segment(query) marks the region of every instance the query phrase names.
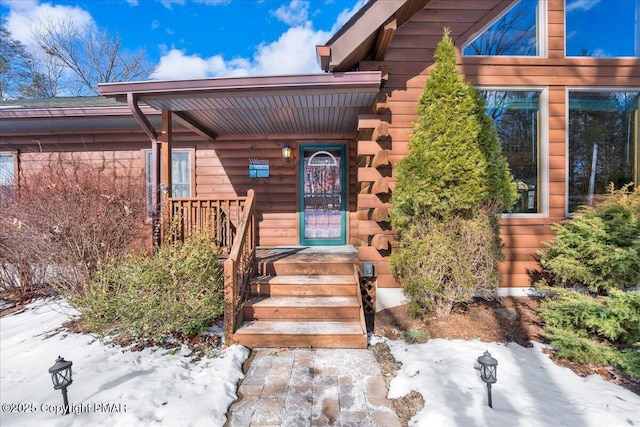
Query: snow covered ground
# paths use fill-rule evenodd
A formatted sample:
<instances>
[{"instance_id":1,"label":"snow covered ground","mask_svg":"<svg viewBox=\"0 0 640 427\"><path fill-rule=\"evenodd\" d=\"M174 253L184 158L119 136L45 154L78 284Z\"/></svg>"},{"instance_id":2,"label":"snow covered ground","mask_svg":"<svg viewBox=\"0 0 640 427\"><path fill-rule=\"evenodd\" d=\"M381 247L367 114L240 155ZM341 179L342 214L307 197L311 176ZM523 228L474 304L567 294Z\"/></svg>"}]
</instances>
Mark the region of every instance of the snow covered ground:
<instances>
[{"instance_id":1,"label":"snow covered ground","mask_svg":"<svg viewBox=\"0 0 640 427\"><path fill-rule=\"evenodd\" d=\"M640 396L594 375L586 378L579 377L570 369L558 366L542 351L543 345L534 342L534 348L526 348L514 343L486 343L475 340L471 341L434 339L424 344L408 345L404 342L375 338L371 342L385 341L389 346L394 358L403 365L390 385L388 398L398 398L414 390L422 394L426 405L411 421L410 425L423 426L527 426L554 427L558 426L595 427L640 426ZM497 373L497 383L492 386L493 410L487 406L487 387L481 380L477 359L487 349L498 362Z\"/></svg>"},{"instance_id":2,"label":"snow covered ground","mask_svg":"<svg viewBox=\"0 0 640 427\"><path fill-rule=\"evenodd\" d=\"M56 303L42 301L31 305L24 312L0 318L0 399L2 406L0 421L1 426L140 426L160 424L170 426L222 426L225 422L227 409L236 398L237 383L242 377L242 364L249 354L248 349L238 345L227 348L218 358L205 358L195 363L189 363L188 349L183 348L175 354L167 349L147 349L140 352L124 351L120 347L105 345L88 335L70 334L57 330L74 310ZM61 391L54 390L48 370L59 355L73 362L73 382L67 390L72 413L65 416L60 415L63 401Z\"/></svg>"},{"instance_id":3,"label":"snow covered ground","mask_svg":"<svg viewBox=\"0 0 640 427\"><path fill-rule=\"evenodd\" d=\"M0 426L139 426L156 425L179 426L223 426L226 412L236 397L236 387L242 376L242 364L250 352L242 346L230 346L219 357L191 363L186 348L174 353L164 349L147 349L141 352L132 352L104 344L87 335L65 333L58 328L74 313L72 309L56 303L39 301L22 312L0 318ZM409 345L403 342L384 340L402 366L392 382L389 397L396 398L415 390L423 395L426 407L412 419L411 426L554 426L596 427L640 426L640 397L596 376L581 378L568 369L557 366L542 351L542 346L537 344L532 348L524 348L516 344L502 344L454 340L431 340L425 344ZM61 416L62 394L53 389L48 370L59 354L73 362L73 384L68 388L72 414ZM476 360L487 349L498 361L498 381L493 387L493 410L486 405L486 386L480 380ZM372 343L382 340L373 336Z\"/></svg>"}]
</instances>

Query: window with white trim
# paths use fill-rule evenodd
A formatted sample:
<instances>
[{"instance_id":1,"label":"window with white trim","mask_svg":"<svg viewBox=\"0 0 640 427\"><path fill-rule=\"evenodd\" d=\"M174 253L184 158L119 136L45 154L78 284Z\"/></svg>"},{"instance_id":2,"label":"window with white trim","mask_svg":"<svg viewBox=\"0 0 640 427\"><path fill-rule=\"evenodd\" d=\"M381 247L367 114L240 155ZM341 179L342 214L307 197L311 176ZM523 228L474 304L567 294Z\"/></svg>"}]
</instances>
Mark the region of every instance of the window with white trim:
<instances>
[{"instance_id":1,"label":"window with white trim","mask_svg":"<svg viewBox=\"0 0 640 427\"><path fill-rule=\"evenodd\" d=\"M565 0L565 38L566 42L565 53L567 57L597 57L602 58L625 57L640 57L640 0Z\"/></svg>"},{"instance_id":2,"label":"window with white trim","mask_svg":"<svg viewBox=\"0 0 640 427\"><path fill-rule=\"evenodd\" d=\"M192 150L177 149L173 149L171 154L172 166L171 164L172 174L172 197L178 198L185 197L191 197L192 177L192 166L191 164ZM151 151L146 151L146 185L147 207L148 216L151 216L152 211L151 174Z\"/></svg>"},{"instance_id":3,"label":"window with white trim","mask_svg":"<svg viewBox=\"0 0 640 427\"><path fill-rule=\"evenodd\" d=\"M463 56L542 56L546 55L544 47L546 30L545 26L546 16L542 0L520 0L515 2L471 39L462 46Z\"/></svg>"},{"instance_id":4,"label":"window with white trim","mask_svg":"<svg viewBox=\"0 0 640 427\"><path fill-rule=\"evenodd\" d=\"M541 134L541 128L543 91L537 90L479 90L485 100L487 113L492 118L501 143L502 153L506 158L517 187L519 198L511 213L518 214L539 214L544 212L544 201L542 193L545 184L542 152L543 148Z\"/></svg>"},{"instance_id":5,"label":"window with white trim","mask_svg":"<svg viewBox=\"0 0 640 427\"><path fill-rule=\"evenodd\" d=\"M0 206L5 206L12 200L14 192L15 180L15 157L13 153L0 153Z\"/></svg>"},{"instance_id":6,"label":"window with white trim","mask_svg":"<svg viewBox=\"0 0 640 427\"><path fill-rule=\"evenodd\" d=\"M606 194L610 183L619 188L630 183L639 184L638 171L640 161L639 144L639 112L640 92L619 90L569 90L568 129L568 213L574 212L581 205L591 206Z\"/></svg>"}]
</instances>

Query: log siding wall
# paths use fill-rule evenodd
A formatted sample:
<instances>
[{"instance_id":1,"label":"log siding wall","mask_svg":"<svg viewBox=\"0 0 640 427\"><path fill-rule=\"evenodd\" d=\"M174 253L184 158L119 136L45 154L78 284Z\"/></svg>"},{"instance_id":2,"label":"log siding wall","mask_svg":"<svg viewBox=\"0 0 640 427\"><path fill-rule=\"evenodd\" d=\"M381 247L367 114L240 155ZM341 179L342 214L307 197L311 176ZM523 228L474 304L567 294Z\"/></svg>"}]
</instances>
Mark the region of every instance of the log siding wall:
<instances>
[{"instance_id":1,"label":"log siding wall","mask_svg":"<svg viewBox=\"0 0 640 427\"><path fill-rule=\"evenodd\" d=\"M357 194L355 180L357 169L356 158L349 154L356 152L354 135L337 134L226 137L213 141L205 139L183 130L177 130L174 136L172 149L193 149L194 156L191 167L192 180L195 184L192 190L192 197L226 198L246 195L249 189L255 189L256 204L257 244L263 246L295 246L300 244L299 220L298 149L301 144L344 144L346 148L349 185L347 192L349 212L355 211ZM88 142L80 144L74 142L78 136L57 135L54 141L44 138L36 145L31 138L13 138L4 140L12 151L18 150L20 176L27 176L31 172L41 169L48 163L59 160L87 163L98 169L132 176L144 183L145 171L145 154L152 146L144 133L133 132L125 136L109 138L109 131L80 136ZM249 158L267 159L270 164L270 178L248 178ZM286 141L292 148L292 163L286 164L283 159L281 149ZM351 230L347 223L347 236Z\"/></svg>"},{"instance_id":2,"label":"log siding wall","mask_svg":"<svg viewBox=\"0 0 640 427\"><path fill-rule=\"evenodd\" d=\"M460 71L476 86L503 90L531 88L546 88L548 95L548 128L539 133L548 137L548 182L543 184L548 188L548 216L532 218L525 215L517 215L501 220L505 259L500 266L503 287L526 287L531 285L532 275L528 273L539 269L534 254L544 247L543 242L554 238L549 225L565 219L566 213L567 91L573 87L640 88L640 59L629 58L611 59L581 58L564 58L564 0L547 0L547 41L548 51L546 57L462 57L459 52L463 44L500 12L506 3L499 0L433 0L398 29L383 62L364 61L360 63L360 70L383 70L389 74L382 91L387 95L388 114L381 116L390 122L389 131L392 146L389 157L393 164L407 154L412 122L416 120L417 105L431 66L436 45L441 39L444 26L450 28L452 38L458 49ZM386 264L387 254L368 246L359 248L361 259L374 262L377 267L378 287L398 287ZM358 224L361 229L372 226L366 221Z\"/></svg>"}]
</instances>

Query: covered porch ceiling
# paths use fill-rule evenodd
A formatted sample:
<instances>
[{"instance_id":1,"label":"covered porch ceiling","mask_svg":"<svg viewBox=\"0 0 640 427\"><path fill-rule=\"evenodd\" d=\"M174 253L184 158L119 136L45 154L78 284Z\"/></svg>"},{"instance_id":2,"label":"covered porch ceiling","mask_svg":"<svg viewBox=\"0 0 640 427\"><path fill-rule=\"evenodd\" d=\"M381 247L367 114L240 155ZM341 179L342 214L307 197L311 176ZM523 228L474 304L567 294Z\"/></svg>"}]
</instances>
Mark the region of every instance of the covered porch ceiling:
<instances>
[{"instance_id":1,"label":"covered porch ceiling","mask_svg":"<svg viewBox=\"0 0 640 427\"><path fill-rule=\"evenodd\" d=\"M179 123L204 137L213 139L237 135L288 135L323 134L352 134L356 131L358 115L370 113L379 92L381 83L381 72L369 72L330 73L305 75L215 78L195 80L153 81L122 83L108 83L99 85L100 93L104 96L128 103L134 111L139 103L157 109L170 111Z\"/></svg>"}]
</instances>

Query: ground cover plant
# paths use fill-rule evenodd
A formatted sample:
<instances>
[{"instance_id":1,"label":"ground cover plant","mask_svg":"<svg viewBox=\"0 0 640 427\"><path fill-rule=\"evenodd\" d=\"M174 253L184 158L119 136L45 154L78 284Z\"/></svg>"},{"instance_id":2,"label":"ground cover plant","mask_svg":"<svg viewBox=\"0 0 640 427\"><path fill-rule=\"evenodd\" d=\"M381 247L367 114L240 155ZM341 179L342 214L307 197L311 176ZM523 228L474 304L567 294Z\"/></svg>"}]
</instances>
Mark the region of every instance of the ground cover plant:
<instances>
[{"instance_id":1,"label":"ground cover plant","mask_svg":"<svg viewBox=\"0 0 640 427\"><path fill-rule=\"evenodd\" d=\"M581 207L572 218L552 227L556 233L556 237L548 246L547 250L540 253L540 262L546 274L550 275L550 282L555 285L569 287L584 287L595 293L604 294L613 289L625 289L640 285L640 189L631 190L629 185L617 190L611 185L608 195L599 203L592 207Z\"/></svg>"},{"instance_id":2,"label":"ground cover plant","mask_svg":"<svg viewBox=\"0 0 640 427\"><path fill-rule=\"evenodd\" d=\"M547 295L542 304L541 315L545 323L545 333L560 357L581 362L599 365L611 365L632 376L640 378L640 191L626 186L618 190L611 186L608 195L594 207L581 207L573 217L553 227L557 236L540 255L540 262L546 278L537 283L537 287Z\"/></svg>"},{"instance_id":3,"label":"ground cover plant","mask_svg":"<svg viewBox=\"0 0 640 427\"><path fill-rule=\"evenodd\" d=\"M591 364L615 366L625 373L640 378L640 291L628 292L613 290L606 296L595 296L568 289L553 289L553 296L545 299L542 304L541 315L545 322L545 332L550 342L554 347L558 356L568 359Z\"/></svg>"},{"instance_id":4,"label":"ground cover plant","mask_svg":"<svg viewBox=\"0 0 640 427\"><path fill-rule=\"evenodd\" d=\"M447 29L435 52L436 62L426 82L425 89L419 101L417 121L414 125L410 139L408 155L396 164L397 183L393 193L391 219L393 227L400 233L400 247L393 250L390 256L390 265L393 273L403 287L412 315L419 317L434 313L442 320L446 319L455 303L471 300L475 294L490 298L499 284L497 265L501 258L498 216L516 202L517 194L492 121L486 114L483 99L456 69L455 48Z\"/></svg>"}]
</instances>

